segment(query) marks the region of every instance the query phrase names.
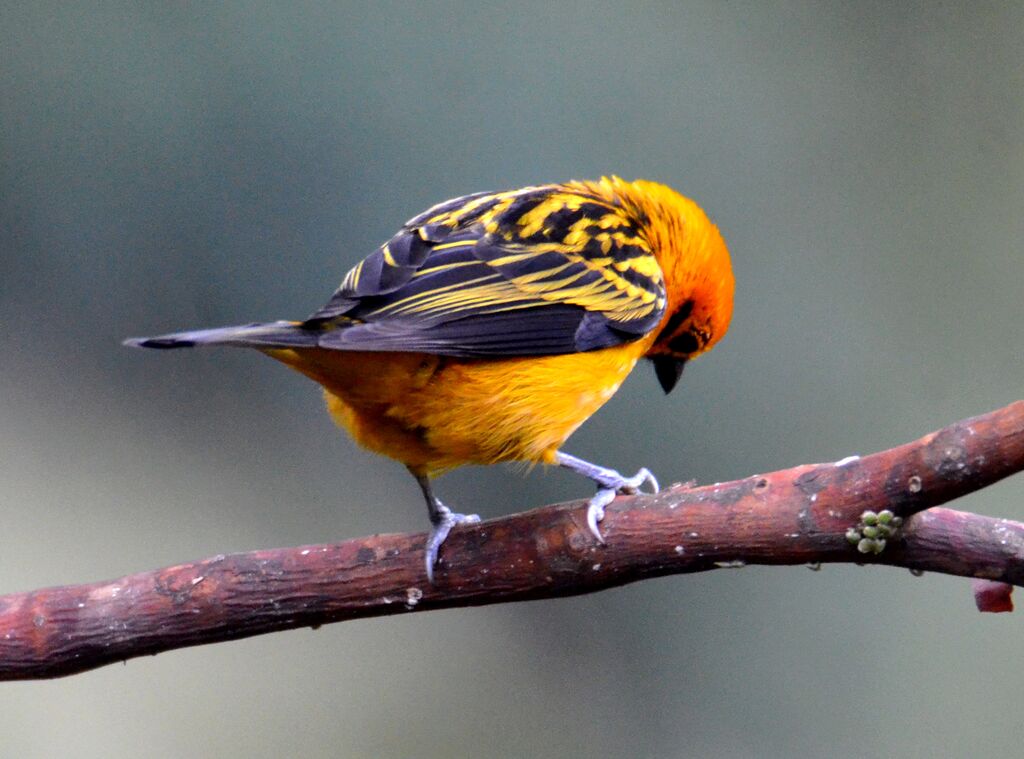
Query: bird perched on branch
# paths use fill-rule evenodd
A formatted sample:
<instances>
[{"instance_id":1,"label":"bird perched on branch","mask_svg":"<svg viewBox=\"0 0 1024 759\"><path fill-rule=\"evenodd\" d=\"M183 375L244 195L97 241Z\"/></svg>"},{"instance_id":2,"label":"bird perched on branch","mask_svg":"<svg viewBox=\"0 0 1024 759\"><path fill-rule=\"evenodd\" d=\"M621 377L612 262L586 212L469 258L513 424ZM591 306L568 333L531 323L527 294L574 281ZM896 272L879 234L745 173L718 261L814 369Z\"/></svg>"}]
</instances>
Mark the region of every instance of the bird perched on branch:
<instances>
[{"instance_id":1,"label":"bird perched on branch","mask_svg":"<svg viewBox=\"0 0 1024 759\"><path fill-rule=\"evenodd\" d=\"M647 468L628 477L561 452L562 443L616 391L640 358L649 359L666 394L675 386L687 361L713 347L729 328L735 279L722 235L695 203L662 184L614 177L473 194L443 202L408 221L398 233L350 270L329 302L304 321L280 321L184 332L125 341L129 345L156 349L225 344L258 349L323 385L330 415L363 446L404 463L416 479L426 499L432 530L426 544L426 570L431 581L440 546L454 526L479 519L451 511L433 493L430 478L461 465L518 461L560 465L590 478L599 489L588 505L587 522L597 541L604 542L598 524L614 495L659 487Z\"/></svg>"}]
</instances>

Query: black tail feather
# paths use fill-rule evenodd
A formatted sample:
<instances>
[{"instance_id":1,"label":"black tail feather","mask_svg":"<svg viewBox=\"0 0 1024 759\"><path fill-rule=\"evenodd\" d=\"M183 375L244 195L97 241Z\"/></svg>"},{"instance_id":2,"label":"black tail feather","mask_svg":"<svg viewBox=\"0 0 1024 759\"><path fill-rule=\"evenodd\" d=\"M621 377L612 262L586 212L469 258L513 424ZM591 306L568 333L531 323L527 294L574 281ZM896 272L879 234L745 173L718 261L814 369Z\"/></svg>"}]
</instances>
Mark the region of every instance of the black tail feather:
<instances>
[{"instance_id":1,"label":"black tail feather","mask_svg":"<svg viewBox=\"0 0 1024 759\"><path fill-rule=\"evenodd\" d=\"M318 334L314 331L303 328L301 323L285 321L267 323L256 323L245 325L180 332L150 337L130 338L124 341L125 346L158 349L172 349L193 347L203 345L222 345L258 348L280 348L313 347L317 346Z\"/></svg>"}]
</instances>

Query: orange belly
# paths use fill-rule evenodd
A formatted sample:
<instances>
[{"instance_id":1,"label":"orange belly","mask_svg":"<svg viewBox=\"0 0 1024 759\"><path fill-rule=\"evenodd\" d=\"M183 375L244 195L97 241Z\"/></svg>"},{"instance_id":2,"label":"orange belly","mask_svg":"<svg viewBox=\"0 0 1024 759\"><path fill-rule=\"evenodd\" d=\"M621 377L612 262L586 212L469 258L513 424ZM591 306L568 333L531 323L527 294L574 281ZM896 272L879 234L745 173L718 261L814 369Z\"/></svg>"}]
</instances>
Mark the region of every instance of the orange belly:
<instances>
[{"instance_id":1,"label":"orange belly","mask_svg":"<svg viewBox=\"0 0 1024 759\"><path fill-rule=\"evenodd\" d=\"M519 461L552 463L556 450L583 422L612 396L649 346L647 339L626 345L592 352L551 356L502 359L460 359L413 353L354 352L319 349L266 350L267 354L324 385L329 412L362 446L405 463L418 473L433 475L462 465Z\"/></svg>"}]
</instances>

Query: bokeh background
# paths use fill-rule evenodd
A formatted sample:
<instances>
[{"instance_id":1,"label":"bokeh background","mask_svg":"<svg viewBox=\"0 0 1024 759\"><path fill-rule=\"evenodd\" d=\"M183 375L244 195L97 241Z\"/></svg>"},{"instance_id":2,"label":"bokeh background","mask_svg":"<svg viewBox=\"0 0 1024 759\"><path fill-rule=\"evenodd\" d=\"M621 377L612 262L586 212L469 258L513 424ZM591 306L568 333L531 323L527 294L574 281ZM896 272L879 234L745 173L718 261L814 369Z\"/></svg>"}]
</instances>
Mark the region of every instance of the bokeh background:
<instances>
[{"instance_id":1,"label":"bokeh background","mask_svg":"<svg viewBox=\"0 0 1024 759\"><path fill-rule=\"evenodd\" d=\"M363 452L331 426L315 386L260 356L230 349L159 354L122 349L121 338L181 328L305 316L328 296L348 268L424 207L456 194L609 173L660 180L699 200L721 227L732 250L739 291L732 333L665 399L646 366L572 439L571 452L629 471L646 464L666 480L713 481L884 448L1024 394L1024 7L1018 3L475 3L183 4L2 2L0 18L0 592L95 580L221 553L423 528L426 520L417 487L399 465ZM581 598L362 621L159 655L63 680L0 686L0 757L568 757L1014 756L1024 740L1020 615L978 615L966 580L892 570L826 566L823 570L756 568L656 580ZM590 492L578 478L557 471L520 474L498 468L457 471L438 485L449 503L493 516ZM1024 519L1024 480L1017 478L969 498L963 508Z\"/></svg>"}]
</instances>

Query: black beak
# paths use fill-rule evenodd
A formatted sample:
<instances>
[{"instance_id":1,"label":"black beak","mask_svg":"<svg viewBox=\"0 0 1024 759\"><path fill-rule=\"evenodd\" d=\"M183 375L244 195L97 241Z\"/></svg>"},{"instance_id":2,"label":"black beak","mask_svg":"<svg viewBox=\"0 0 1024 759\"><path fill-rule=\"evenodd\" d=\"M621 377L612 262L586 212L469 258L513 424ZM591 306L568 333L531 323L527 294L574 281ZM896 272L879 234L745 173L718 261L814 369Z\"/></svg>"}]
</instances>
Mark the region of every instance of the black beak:
<instances>
[{"instance_id":1,"label":"black beak","mask_svg":"<svg viewBox=\"0 0 1024 759\"><path fill-rule=\"evenodd\" d=\"M658 381L666 394L670 393L676 385L682 374L687 360L665 356L657 356L652 359Z\"/></svg>"}]
</instances>

